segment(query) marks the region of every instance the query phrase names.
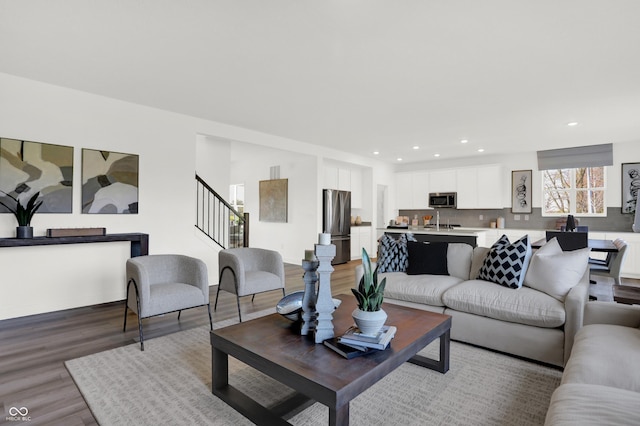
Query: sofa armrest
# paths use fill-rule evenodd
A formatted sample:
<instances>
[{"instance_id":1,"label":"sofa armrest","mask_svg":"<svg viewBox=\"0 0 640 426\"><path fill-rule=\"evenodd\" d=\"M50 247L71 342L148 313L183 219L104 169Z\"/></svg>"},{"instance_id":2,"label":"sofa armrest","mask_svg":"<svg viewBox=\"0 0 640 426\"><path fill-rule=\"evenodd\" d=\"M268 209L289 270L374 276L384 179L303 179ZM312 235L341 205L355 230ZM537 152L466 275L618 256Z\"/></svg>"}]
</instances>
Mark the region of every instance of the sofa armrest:
<instances>
[{"instance_id":1,"label":"sofa armrest","mask_svg":"<svg viewBox=\"0 0 640 426\"><path fill-rule=\"evenodd\" d=\"M568 360L573 344L575 335L583 325L585 306L587 305L589 294L589 285L588 274L580 281L580 283L572 288L565 298L565 319L564 332L565 336L564 359L565 365Z\"/></svg>"},{"instance_id":2,"label":"sofa armrest","mask_svg":"<svg viewBox=\"0 0 640 426\"><path fill-rule=\"evenodd\" d=\"M640 306L636 305L626 305L613 302L596 302L588 302L585 309L584 325L593 324L609 324L640 328Z\"/></svg>"}]
</instances>

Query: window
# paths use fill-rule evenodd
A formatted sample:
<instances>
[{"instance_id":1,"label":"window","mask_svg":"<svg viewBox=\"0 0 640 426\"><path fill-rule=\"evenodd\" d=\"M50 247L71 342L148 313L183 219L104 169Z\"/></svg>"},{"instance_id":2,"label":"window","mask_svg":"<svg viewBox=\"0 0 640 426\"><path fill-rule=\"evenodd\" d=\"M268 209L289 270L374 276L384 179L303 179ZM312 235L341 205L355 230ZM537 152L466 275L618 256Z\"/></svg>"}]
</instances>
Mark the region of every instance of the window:
<instances>
[{"instance_id":1,"label":"window","mask_svg":"<svg viewBox=\"0 0 640 426\"><path fill-rule=\"evenodd\" d=\"M244 184L231 184L230 187L230 197L229 195L230 204L236 211L242 214L244 209Z\"/></svg>"},{"instance_id":2,"label":"window","mask_svg":"<svg viewBox=\"0 0 640 426\"><path fill-rule=\"evenodd\" d=\"M606 190L605 179L605 167L584 167L586 168L543 170L542 175L542 216L561 216L570 214L580 216L606 216L605 194Z\"/></svg>"}]
</instances>

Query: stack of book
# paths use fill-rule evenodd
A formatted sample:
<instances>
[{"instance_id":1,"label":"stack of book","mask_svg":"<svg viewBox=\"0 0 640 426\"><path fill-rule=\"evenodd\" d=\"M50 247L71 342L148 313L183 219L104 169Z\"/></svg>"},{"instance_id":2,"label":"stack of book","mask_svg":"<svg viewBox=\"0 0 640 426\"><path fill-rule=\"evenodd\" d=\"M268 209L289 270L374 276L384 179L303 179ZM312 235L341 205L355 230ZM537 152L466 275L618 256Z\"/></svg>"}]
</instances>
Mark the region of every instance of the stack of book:
<instances>
[{"instance_id":1,"label":"stack of book","mask_svg":"<svg viewBox=\"0 0 640 426\"><path fill-rule=\"evenodd\" d=\"M358 328L354 326L349 328L342 336L326 340L324 344L338 353L348 359L386 349L390 344L397 330L395 326L391 326L385 325L378 334L374 336L361 333Z\"/></svg>"}]
</instances>

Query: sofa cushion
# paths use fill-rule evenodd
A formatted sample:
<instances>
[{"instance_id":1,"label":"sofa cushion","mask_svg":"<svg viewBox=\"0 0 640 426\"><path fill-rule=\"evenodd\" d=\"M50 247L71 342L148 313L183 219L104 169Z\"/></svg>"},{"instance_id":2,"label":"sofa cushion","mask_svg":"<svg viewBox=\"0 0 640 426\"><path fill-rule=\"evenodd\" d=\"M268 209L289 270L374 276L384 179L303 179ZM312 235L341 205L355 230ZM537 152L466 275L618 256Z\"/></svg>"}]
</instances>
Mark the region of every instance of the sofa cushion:
<instances>
[{"instance_id":1,"label":"sofa cushion","mask_svg":"<svg viewBox=\"0 0 640 426\"><path fill-rule=\"evenodd\" d=\"M563 325L565 321L565 311L564 304L548 295L539 291L525 287L515 290L501 286L497 286L491 282L480 280L470 280L461 283L447 290L442 297L445 306L460 311L505 321L547 328L555 328Z\"/></svg>"},{"instance_id":2,"label":"sofa cushion","mask_svg":"<svg viewBox=\"0 0 640 426\"><path fill-rule=\"evenodd\" d=\"M470 268L469 279L477 279L480 271L489 252L491 248L483 247L473 247L472 260L471 266Z\"/></svg>"},{"instance_id":3,"label":"sofa cushion","mask_svg":"<svg viewBox=\"0 0 640 426\"><path fill-rule=\"evenodd\" d=\"M381 238L378 250L378 257L377 262L379 266L378 272L405 272L408 264L408 260L407 241L417 241L411 232L403 234L396 240L388 234L384 234Z\"/></svg>"},{"instance_id":4,"label":"sofa cushion","mask_svg":"<svg viewBox=\"0 0 640 426\"><path fill-rule=\"evenodd\" d=\"M520 288L523 282L531 255L531 246L527 235L512 244L509 241L507 236L503 235L491 248L486 258L478 276L479 279L493 282L511 288Z\"/></svg>"},{"instance_id":5,"label":"sofa cushion","mask_svg":"<svg viewBox=\"0 0 640 426\"><path fill-rule=\"evenodd\" d=\"M578 384L564 384L554 391L546 417L545 425L563 426L588 425L600 426L605 425L637 425L640 418L640 393L605 386Z\"/></svg>"},{"instance_id":6,"label":"sofa cushion","mask_svg":"<svg viewBox=\"0 0 640 426\"><path fill-rule=\"evenodd\" d=\"M447 267L449 275L460 278L467 281L470 277L469 273L471 268L473 249L471 245L464 243L449 243L447 251Z\"/></svg>"},{"instance_id":7,"label":"sofa cushion","mask_svg":"<svg viewBox=\"0 0 640 426\"><path fill-rule=\"evenodd\" d=\"M408 257L408 264L406 272L410 275L428 274L437 275L449 275L447 265L447 257L448 243L444 242L423 243L407 241Z\"/></svg>"},{"instance_id":8,"label":"sofa cushion","mask_svg":"<svg viewBox=\"0 0 640 426\"><path fill-rule=\"evenodd\" d=\"M586 248L577 250L564 252L561 248L556 238L553 238L534 253L532 258L524 280L524 285L544 292L557 299L564 302L566 296L571 289L580 282L588 266L590 249Z\"/></svg>"},{"instance_id":9,"label":"sofa cushion","mask_svg":"<svg viewBox=\"0 0 640 426\"><path fill-rule=\"evenodd\" d=\"M452 287L462 282L463 280L454 276L442 275L409 275L399 272L391 272L379 274L379 280L387 278L385 289L385 298L389 298L435 306L444 306L442 299L443 293Z\"/></svg>"},{"instance_id":10,"label":"sofa cushion","mask_svg":"<svg viewBox=\"0 0 640 426\"><path fill-rule=\"evenodd\" d=\"M576 334L571 354L563 375L562 383L579 383L609 386L636 392L640 392L640 368L638 368L638 357L640 357L640 329L608 324L591 324L584 327Z\"/></svg>"}]
</instances>

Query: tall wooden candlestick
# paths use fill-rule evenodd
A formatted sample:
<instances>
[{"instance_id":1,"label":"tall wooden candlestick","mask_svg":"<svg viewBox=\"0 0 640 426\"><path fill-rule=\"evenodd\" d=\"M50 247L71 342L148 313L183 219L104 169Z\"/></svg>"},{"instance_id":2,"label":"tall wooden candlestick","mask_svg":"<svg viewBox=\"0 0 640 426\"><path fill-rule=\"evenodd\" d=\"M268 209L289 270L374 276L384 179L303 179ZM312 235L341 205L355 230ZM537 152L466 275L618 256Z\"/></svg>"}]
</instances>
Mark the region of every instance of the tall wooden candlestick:
<instances>
[{"instance_id":1,"label":"tall wooden candlestick","mask_svg":"<svg viewBox=\"0 0 640 426\"><path fill-rule=\"evenodd\" d=\"M311 331L315 330L316 324L316 306L317 292L316 285L318 278L316 271L320 263L316 260L306 260L306 259L302 261L302 266L305 272L303 278L305 285L305 289L302 302L302 318L301 335L307 335Z\"/></svg>"},{"instance_id":2,"label":"tall wooden candlestick","mask_svg":"<svg viewBox=\"0 0 640 426\"><path fill-rule=\"evenodd\" d=\"M336 246L332 244L325 245L315 244L315 253L319 263L317 271L319 276L318 292L316 306L317 318L315 332L315 343L321 343L327 339L334 337L334 330L332 322L333 314L335 307L332 297L330 282L330 276L334 269L331 264L331 260L335 257L336 251Z\"/></svg>"}]
</instances>

